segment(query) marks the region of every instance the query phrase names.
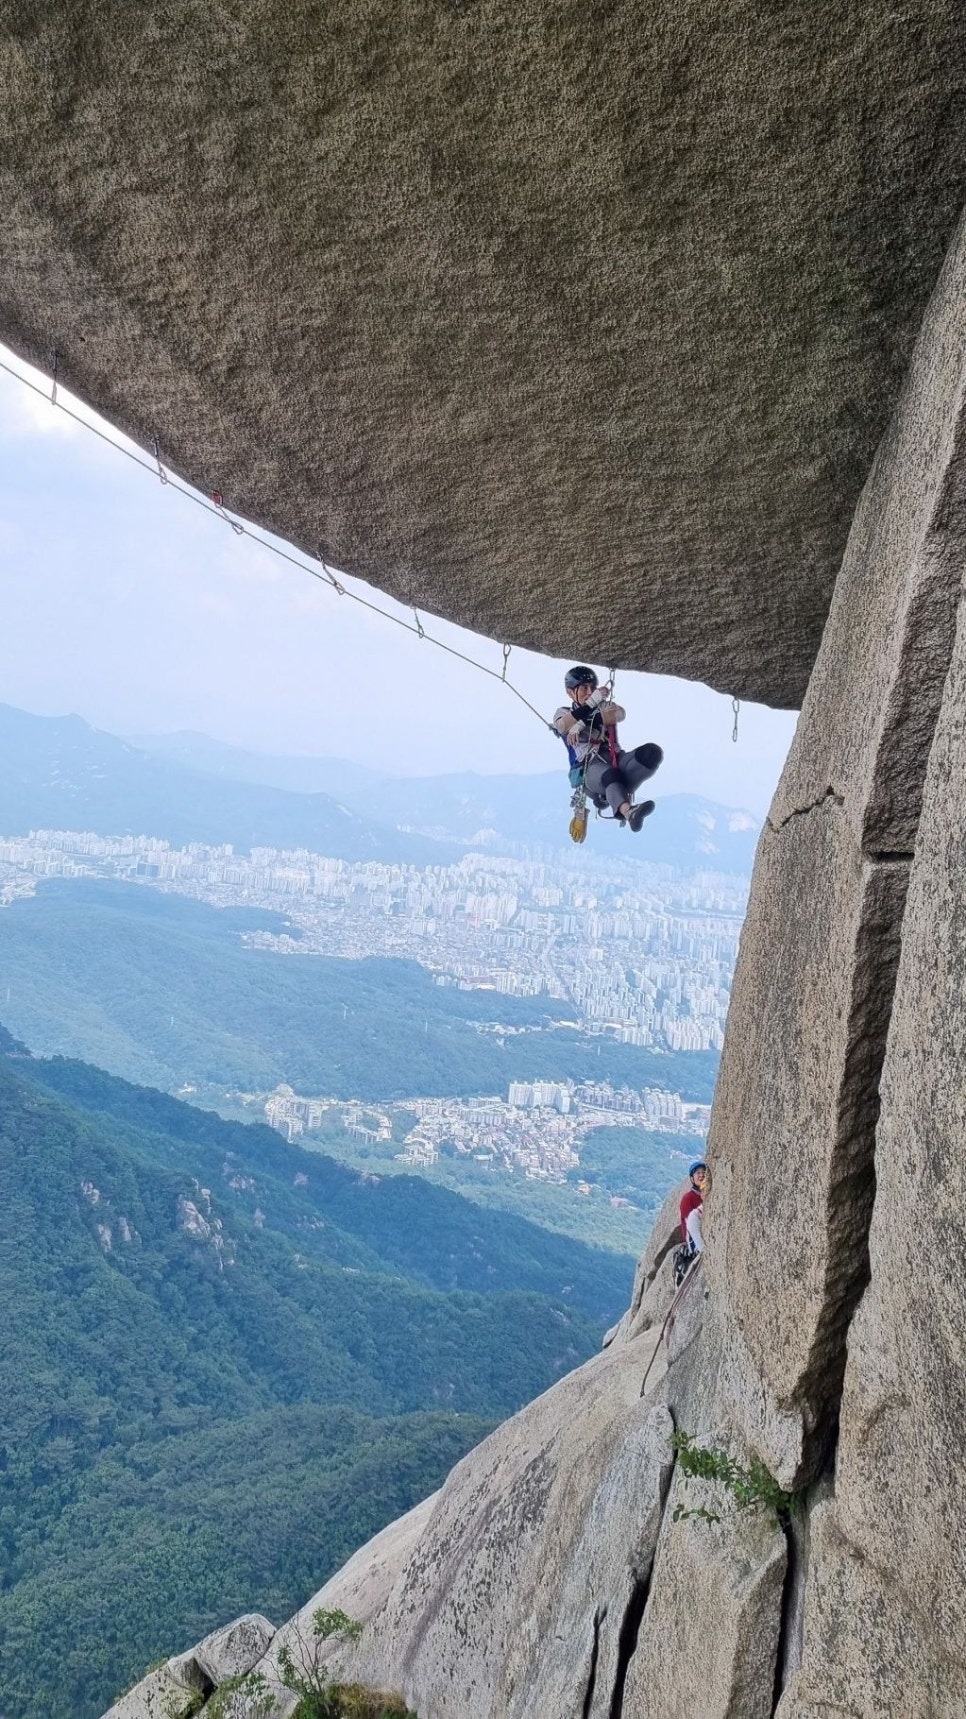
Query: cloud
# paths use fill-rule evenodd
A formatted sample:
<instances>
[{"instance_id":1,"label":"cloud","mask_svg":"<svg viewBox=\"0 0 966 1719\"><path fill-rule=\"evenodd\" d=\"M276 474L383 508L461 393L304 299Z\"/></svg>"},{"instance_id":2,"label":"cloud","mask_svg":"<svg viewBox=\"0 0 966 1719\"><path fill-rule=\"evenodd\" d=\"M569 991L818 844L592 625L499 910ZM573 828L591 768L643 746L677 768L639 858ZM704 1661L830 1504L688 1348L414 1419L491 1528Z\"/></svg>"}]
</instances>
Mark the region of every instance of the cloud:
<instances>
[{"instance_id":1,"label":"cloud","mask_svg":"<svg viewBox=\"0 0 966 1719\"><path fill-rule=\"evenodd\" d=\"M74 439L82 434L82 426L74 421L52 404L49 397L44 397L6 373L0 371L0 439L19 442L31 438L57 438L63 440ZM0 350L5 362L7 355Z\"/></svg>"},{"instance_id":2,"label":"cloud","mask_svg":"<svg viewBox=\"0 0 966 1719\"><path fill-rule=\"evenodd\" d=\"M21 442L32 440L75 441L111 459L110 450L88 432L92 428L123 450L145 456L145 451L91 408L85 401L58 384L56 405L52 399L52 378L24 361L0 344L0 439Z\"/></svg>"},{"instance_id":3,"label":"cloud","mask_svg":"<svg viewBox=\"0 0 966 1719\"><path fill-rule=\"evenodd\" d=\"M215 571L232 582L255 585L276 586L282 582L287 570L284 562L250 538L231 533L226 528L224 541L218 555ZM294 577L298 576L295 569L289 569Z\"/></svg>"},{"instance_id":4,"label":"cloud","mask_svg":"<svg viewBox=\"0 0 966 1719\"><path fill-rule=\"evenodd\" d=\"M190 601L191 606L200 614L213 615L220 617L234 616L236 612L233 605L226 597L211 591L202 591L194 594Z\"/></svg>"}]
</instances>

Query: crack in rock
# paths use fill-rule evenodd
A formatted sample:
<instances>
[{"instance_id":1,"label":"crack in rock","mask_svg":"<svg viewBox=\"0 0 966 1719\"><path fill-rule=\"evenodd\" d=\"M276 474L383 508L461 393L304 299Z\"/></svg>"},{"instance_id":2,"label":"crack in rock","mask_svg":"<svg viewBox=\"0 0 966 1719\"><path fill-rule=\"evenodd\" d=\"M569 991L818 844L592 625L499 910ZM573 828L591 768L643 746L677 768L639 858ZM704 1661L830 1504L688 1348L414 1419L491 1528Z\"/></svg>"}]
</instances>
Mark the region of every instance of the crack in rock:
<instances>
[{"instance_id":1,"label":"crack in rock","mask_svg":"<svg viewBox=\"0 0 966 1719\"><path fill-rule=\"evenodd\" d=\"M802 807L796 808L790 812L777 823L773 822L770 816L766 818L766 825L773 833L777 833L794 819L805 816L816 810L820 809L830 802L839 807L845 806L845 796L839 793L830 785L819 798Z\"/></svg>"},{"instance_id":2,"label":"crack in rock","mask_svg":"<svg viewBox=\"0 0 966 1719\"><path fill-rule=\"evenodd\" d=\"M626 1683L631 1661L637 1648L640 1631L650 1594L652 1578L660 1544L665 1528L669 1504L677 1463L676 1457L669 1469L661 1501L661 1514L650 1563L645 1572L636 1577L621 1624L618 1641L618 1659L612 1693L608 1719L622 1719Z\"/></svg>"},{"instance_id":3,"label":"crack in rock","mask_svg":"<svg viewBox=\"0 0 966 1719\"><path fill-rule=\"evenodd\" d=\"M786 1542L786 1563L781 1596L779 1630L776 1650L775 1669L770 1718L775 1719L781 1699L788 1681L788 1670L790 1655L790 1639L797 1622L794 1617L796 1584L798 1577L798 1553L793 1526L787 1522L781 1522Z\"/></svg>"},{"instance_id":4,"label":"crack in rock","mask_svg":"<svg viewBox=\"0 0 966 1719\"><path fill-rule=\"evenodd\" d=\"M606 1605L602 1608L598 1607L594 1616L594 1633L590 1669L582 1709L582 1719L590 1719L596 1682L600 1645L600 1635L601 1625L607 1613Z\"/></svg>"}]
</instances>

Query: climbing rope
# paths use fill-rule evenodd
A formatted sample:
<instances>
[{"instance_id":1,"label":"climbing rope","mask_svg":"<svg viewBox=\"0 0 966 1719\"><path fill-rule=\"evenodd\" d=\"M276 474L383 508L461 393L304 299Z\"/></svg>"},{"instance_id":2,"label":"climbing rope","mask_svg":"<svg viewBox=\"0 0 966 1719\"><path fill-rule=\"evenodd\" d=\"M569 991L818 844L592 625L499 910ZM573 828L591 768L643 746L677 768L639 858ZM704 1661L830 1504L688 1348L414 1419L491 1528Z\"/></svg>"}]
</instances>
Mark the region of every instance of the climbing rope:
<instances>
[{"instance_id":1,"label":"climbing rope","mask_svg":"<svg viewBox=\"0 0 966 1719\"><path fill-rule=\"evenodd\" d=\"M732 703L733 719L732 742L737 744L738 740L738 726L740 707L740 700L736 697L732 697Z\"/></svg>"},{"instance_id":2,"label":"climbing rope","mask_svg":"<svg viewBox=\"0 0 966 1719\"><path fill-rule=\"evenodd\" d=\"M429 633L422 622L415 605L411 605L414 624L344 586L329 569L323 552L319 549L317 566L286 550L235 518L225 509L223 492L215 490L207 497L175 478L163 468L157 436L152 438L154 462L119 442L65 404L58 394L60 355L56 347L50 354L52 375L50 393L1 359L0 369L32 392L49 401L58 411L184 498L228 524L236 535L248 538L259 547L304 573L328 585L341 597L345 597L505 686L544 727L558 739L557 731L534 704L506 676L511 647L504 644L502 670L493 668Z\"/></svg>"},{"instance_id":3,"label":"climbing rope","mask_svg":"<svg viewBox=\"0 0 966 1719\"><path fill-rule=\"evenodd\" d=\"M665 1338L680 1303L686 1291L697 1277L703 1260L703 1252L696 1255L671 1303L657 1338L641 1383L640 1396L643 1397L648 1378L661 1345Z\"/></svg>"}]
</instances>

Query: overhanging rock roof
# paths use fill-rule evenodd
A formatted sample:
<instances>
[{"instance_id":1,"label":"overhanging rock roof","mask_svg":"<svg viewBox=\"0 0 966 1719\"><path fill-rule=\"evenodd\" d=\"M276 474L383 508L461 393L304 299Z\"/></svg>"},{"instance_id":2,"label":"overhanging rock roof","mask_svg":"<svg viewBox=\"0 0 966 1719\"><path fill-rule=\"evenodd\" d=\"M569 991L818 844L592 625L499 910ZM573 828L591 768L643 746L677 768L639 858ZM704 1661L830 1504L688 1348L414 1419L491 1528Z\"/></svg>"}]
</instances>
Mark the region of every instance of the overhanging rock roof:
<instances>
[{"instance_id":1,"label":"overhanging rock roof","mask_svg":"<svg viewBox=\"0 0 966 1719\"><path fill-rule=\"evenodd\" d=\"M42 7L11 0L0 12L0 337L45 367L55 347L62 379L203 488L223 491L227 505L403 598L507 640L601 661L682 674L776 704L798 703L815 654L846 532L966 191L966 32L959 0L843 0L784 6L756 0L230 0L54 0Z\"/></svg>"}]
</instances>

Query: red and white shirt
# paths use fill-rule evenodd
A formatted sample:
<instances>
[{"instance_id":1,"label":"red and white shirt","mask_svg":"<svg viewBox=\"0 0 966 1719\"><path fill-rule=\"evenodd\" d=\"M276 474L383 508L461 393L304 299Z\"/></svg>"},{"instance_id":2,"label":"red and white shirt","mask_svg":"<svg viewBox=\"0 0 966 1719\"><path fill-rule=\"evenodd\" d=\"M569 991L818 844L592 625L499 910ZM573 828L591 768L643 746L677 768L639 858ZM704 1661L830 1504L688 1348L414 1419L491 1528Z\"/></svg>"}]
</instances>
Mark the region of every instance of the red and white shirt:
<instances>
[{"instance_id":1,"label":"red and white shirt","mask_svg":"<svg viewBox=\"0 0 966 1719\"><path fill-rule=\"evenodd\" d=\"M703 1205L703 1197L697 1189L692 1186L685 1192L680 1203L680 1212L682 1239L695 1254L703 1251L703 1240L701 1226L701 1216Z\"/></svg>"}]
</instances>

